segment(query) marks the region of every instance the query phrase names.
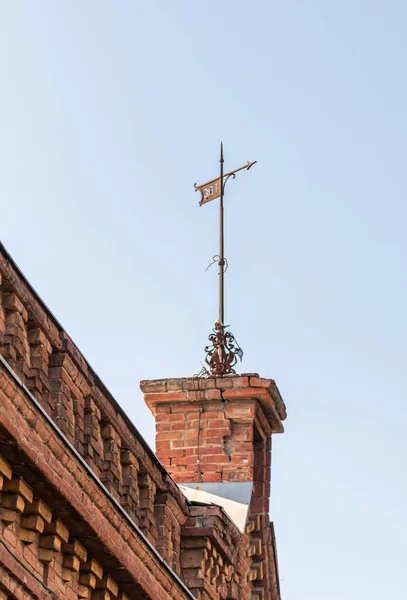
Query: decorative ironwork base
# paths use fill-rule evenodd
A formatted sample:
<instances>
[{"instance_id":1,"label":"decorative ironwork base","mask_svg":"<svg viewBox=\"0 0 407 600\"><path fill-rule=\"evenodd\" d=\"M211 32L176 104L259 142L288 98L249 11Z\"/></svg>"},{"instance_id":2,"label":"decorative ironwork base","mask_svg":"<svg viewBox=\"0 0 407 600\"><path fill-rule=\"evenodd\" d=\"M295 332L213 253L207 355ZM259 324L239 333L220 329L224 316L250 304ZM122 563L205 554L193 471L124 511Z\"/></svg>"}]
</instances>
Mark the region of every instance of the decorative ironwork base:
<instances>
[{"instance_id":1,"label":"decorative ironwork base","mask_svg":"<svg viewBox=\"0 0 407 600\"><path fill-rule=\"evenodd\" d=\"M210 345L205 347L206 356L205 361L210 368L203 367L202 374L207 377L214 376L223 376L236 373L234 367L239 359L241 362L243 355L243 351L237 343L233 335L230 331L226 331L226 327L219 320L215 322L213 332L209 336Z\"/></svg>"}]
</instances>

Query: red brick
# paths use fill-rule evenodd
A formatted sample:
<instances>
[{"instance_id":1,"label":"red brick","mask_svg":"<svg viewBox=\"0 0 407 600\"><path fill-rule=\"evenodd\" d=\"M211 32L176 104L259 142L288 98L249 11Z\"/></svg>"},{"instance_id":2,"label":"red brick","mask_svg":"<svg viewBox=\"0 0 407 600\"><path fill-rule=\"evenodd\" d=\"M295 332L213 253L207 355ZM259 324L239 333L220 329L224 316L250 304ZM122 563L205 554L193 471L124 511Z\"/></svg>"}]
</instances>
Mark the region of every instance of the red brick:
<instances>
[{"instance_id":1,"label":"red brick","mask_svg":"<svg viewBox=\"0 0 407 600\"><path fill-rule=\"evenodd\" d=\"M250 385L256 387L260 387L269 388L270 386L273 382L273 380L257 377L252 377L254 376L250 377Z\"/></svg>"},{"instance_id":2,"label":"red brick","mask_svg":"<svg viewBox=\"0 0 407 600\"><path fill-rule=\"evenodd\" d=\"M163 458L182 457L186 456L185 452L187 452L183 449L173 449L171 450L157 451L157 455L160 460Z\"/></svg>"},{"instance_id":3,"label":"red brick","mask_svg":"<svg viewBox=\"0 0 407 600\"><path fill-rule=\"evenodd\" d=\"M201 458L201 462L205 464L206 463L210 463L219 464L224 463L228 464L230 462L230 458L226 455L222 454L206 454Z\"/></svg>"},{"instance_id":4,"label":"red brick","mask_svg":"<svg viewBox=\"0 0 407 600\"><path fill-rule=\"evenodd\" d=\"M255 406L252 402L251 404L229 404L226 409L226 418L243 418L254 419L255 415ZM236 393L234 391L229 393Z\"/></svg>"},{"instance_id":5,"label":"red brick","mask_svg":"<svg viewBox=\"0 0 407 600\"><path fill-rule=\"evenodd\" d=\"M221 429L220 428L206 429L201 431L200 435L202 439L211 438L216 439L220 442L221 438L226 437L224 436L229 436L231 432L230 425L227 427L225 427Z\"/></svg>"},{"instance_id":6,"label":"red brick","mask_svg":"<svg viewBox=\"0 0 407 600\"><path fill-rule=\"evenodd\" d=\"M186 456L191 455L197 455L198 453L198 448L196 447L192 448L185 448L185 454Z\"/></svg>"},{"instance_id":7,"label":"red brick","mask_svg":"<svg viewBox=\"0 0 407 600\"><path fill-rule=\"evenodd\" d=\"M145 534L197 596L248 600L255 595L261 598L276 588L271 554L262 562L259 553L247 557L246 548L257 548L248 535L242 537L218 507L188 505L172 480L152 456L73 343L0 251L0 267L6 278L8 311L6 320L0 301L0 329L7 326L10 333L3 351L11 365L103 481L111 494L118 499ZM157 418L157 454L178 482L255 481L251 513L268 511L271 447L254 443L255 428L264 436L278 429L278 416L268 386L275 383L252 374L206 379L188 378L141 382L147 401ZM7 404L17 410L12 415L0 415L1 423L18 443L21 454L13 477L19 477L19 469L35 463L34 473L47 477L46 498L51 505L53 521L68 518L71 510L76 517L67 524L72 538L90 523L92 544L106 568L106 577L110 576L111 555L115 557L115 577L124 572L130 590L133 576L146 594L157 599L184 598L184 593L175 580L170 578L164 564L156 559L142 540L129 530L129 524L105 494L101 494L75 455L70 453L18 386L2 375L0 366L0 385L8 394ZM63 566L62 555L51 551L46 584L60 597L77 600L77 574L68 577L67 571L79 566L66 551ZM24 547L11 529L19 530L19 514L16 523L2 529L4 541L27 563L28 574L36 570L40 581L44 574L35 550L38 540ZM180 564L181 546L188 539L209 545L208 563L201 566L197 556L183 554L183 573ZM266 513L254 533L272 553ZM20 581L27 581L25 590L8 592L19 600L22 595L41 596L29 587L35 584L21 576ZM258 573L255 583L246 583L245 574ZM35 494L44 489L31 480ZM0 556L0 581L8 581L3 576ZM107 588L98 588L96 595L104 594ZM129 600L119 591L118 600ZM186 518L189 526L180 531ZM22 522L27 528L32 519ZM278 600L273 591L270 600ZM230 588L225 582L232 577Z\"/></svg>"},{"instance_id":8,"label":"red brick","mask_svg":"<svg viewBox=\"0 0 407 600\"><path fill-rule=\"evenodd\" d=\"M207 426L211 429L218 429L229 428L230 426L229 421L225 419L217 419L215 420L213 419L208 421Z\"/></svg>"},{"instance_id":9,"label":"red brick","mask_svg":"<svg viewBox=\"0 0 407 600\"><path fill-rule=\"evenodd\" d=\"M175 404L171 407L172 413L199 413L199 406L196 404L191 404L187 402L184 402L179 404Z\"/></svg>"},{"instance_id":10,"label":"red brick","mask_svg":"<svg viewBox=\"0 0 407 600\"><path fill-rule=\"evenodd\" d=\"M249 385L249 377L245 377L241 376L243 377L235 377L231 378L233 388L247 388Z\"/></svg>"},{"instance_id":11,"label":"red brick","mask_svg":"<svg viewBox=\"0 0 407 600\"><path fill-rule=\"evenodd\" d=\"M167 403L175 401L184 401L193 400L197 399L194 392L173 391L171 392L167 392L157 393L151 394L149 393L145 395L145 400L147 404L152 406L156 406L163 402Z\"/></svg>"},{"instance_id":12,"label":"red brick","mask_svg":"<svg viewBox=\"0 0 407 600\"><path fill-rule=\"evenodd\" d=\"M157 405L155 408L156 413L159 414L167 414L171 412L171 407L168 405Z\"/></svg>"},{"instance_id":13,"label":"red brick","mask_svg":"<svg viewBox=\"0 0 407 600\"><path fill-rule=\"evenodd\" d=\"M210 390L205 390L204 395L205 400L215 400L220 399L222 398L221 391L217 389L208 389Z\"/></svg>"},{"instance_id":14,"label":"red brick","mask_svg":"<svg viewBox=\"0 0 407 600\"><path fill-rule=\"evenodd\" d=\"M183 438L183 432L158 432L156 436L156 440L159 442L164 441L168 441L172 440L181 439Z\"/></svg>"},{"instance_id":15,"label":"red brick","mask_svg":"<svg viewBox=\"0 0 407 600\"><path fill-rule=\"evenodd\" d=\"M219 473L212 473L208 472L210 473L204 473L202 477L203 482L221 482L221 474Z\"/></svg>"},{"instance_id":16,"label":"red brick","mask_svg":"<svg viewBox=\"0 0 407 600\"><path fill-rule=\"evenodd\" d=\"M157 414L155 419L156 423L163 423L180 422L185 421L186 417L185 415L181 413L174 414L170 414L166 413L162 414L163 413Z\"/></svg>"},{"instance_id":17,"label":"red brick","mask_svg":"<svg viewBox=\"0 0 407 600\"><path fill-rule=\"evenodd\" d=\"M199 480L198 473L190 474L192 473L177 473L177 483L189 483L198 482Z\"/></svg>"},{"instance_id":18,"label":"red brick","mask_svg":"<svg viewBox=\"0 0 407 600\"><path fill-rule=\"evenodd\" d=\"M155 444L156 450L157 452L163 450L167 450L171 448L171 442L169 441L158 441L156 440Z\"/></svg>"},{"instance_id":19,"label":"red brick","mask_svg":"<svg viewBox=\"0 0 407 600\"><path fill-rule=\"evenodd\" d=\"M198 456L183 456L181 457L177 457L171 458L171 464L172 466L181 465L196 465L198 460Z\"/></svg>"}]
</instances>

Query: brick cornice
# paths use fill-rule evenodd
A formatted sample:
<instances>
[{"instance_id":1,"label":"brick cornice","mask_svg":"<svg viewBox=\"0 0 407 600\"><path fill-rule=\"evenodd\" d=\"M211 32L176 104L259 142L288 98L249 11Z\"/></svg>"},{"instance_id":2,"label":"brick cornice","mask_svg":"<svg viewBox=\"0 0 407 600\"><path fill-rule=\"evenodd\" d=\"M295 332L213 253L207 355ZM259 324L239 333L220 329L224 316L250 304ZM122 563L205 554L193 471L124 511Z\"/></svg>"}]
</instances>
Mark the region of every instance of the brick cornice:
<instances>
[{"instance_id":1,"label":"brick cornice","mask_svg":"<svg viewBox=\"0 0 407 600\"><path fill-rule=\"evenodd\" d=\"M71 339L61 324L27 279L0 241L0 284L2 283L3 296L9 294L15 295L17 301L21 306L21 311L28 317L30 324L38 329L53 352L50 359L50 368L64 365L64 369L75 374L76 384L85 397L90 393L97 403L99 407L118 429L122 435L124 443L128 442L137 453L139 460L144 463L158 484L162 485L162 480L165 479L165 486L171 489L172 493L182 501L182 496L173 482L168 477L160 462L135 426L86 359ZM0 292L0 326L2 305ZM24 373L19 373L24 382ZM39 374L39 379L43 379L43 374ZM54 375L60 373L56 371Z\"/></svg>"},{"instance_id":2,"label":"brick cornice","mask_svg":"<svg viewBox=\"0 0 407 600\"><path fill-rule=\"evenodd\" d=\"M0 542L0 582L4 588L18 600L25 600L29 597L38 600L55 600L56 596L41 582L34 576L33 576L28 568L24 567L22 563L17 560L2 542Z\"/></svg>"},{"instance_id":3,"label":"brick cornice","mask_svg":"<svg viewBox=\"0 0 407 600\"><path fill-rule=\"evenodd\" d=\"M270 425L272 433L279 433L284 431L282 421L287 417L285 405L274 381L270 379L261 378L257 376L240 376L236 375L223 378L186 378L151 380L141 381L140 386L146 403L155 416L158 406L177 403L197 404L197 410L200 403L220 400L224 401L243 402L256 399Z\"/></svg>"},{"instance_id":4,"label":"brick cornice","mask_svg":"<svg viewBox=\"0 0 407 600\"><path fill-rule=\"evenodd\" d=\"M94 533L102 546L121 563L123 568L133 577L134 582L142 586L152 600L167 600L174 597L191 599L192 595L144 536L135 524L96 477L69 443L18 379L13 377L9 368L0 359L0 404L7 407L7 411L0 411L0 423L16 441L20 449L42 474L48 482L50 489L54 489L75 512L91 527L94 522L98 526Z\"/></svg>"}]
</instances>

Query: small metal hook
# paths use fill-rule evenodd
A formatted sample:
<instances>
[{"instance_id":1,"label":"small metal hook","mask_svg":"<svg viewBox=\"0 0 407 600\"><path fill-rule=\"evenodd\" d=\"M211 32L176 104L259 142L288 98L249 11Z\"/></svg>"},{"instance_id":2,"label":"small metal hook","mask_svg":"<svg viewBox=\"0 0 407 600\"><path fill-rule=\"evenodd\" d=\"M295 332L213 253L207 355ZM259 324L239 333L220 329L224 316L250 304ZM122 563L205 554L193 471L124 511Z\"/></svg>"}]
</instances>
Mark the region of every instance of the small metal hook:
<instances>
[{"instance_id":1,"label":"small metal hook","mask_svg":"<svg viewBox=\"0 0 407 600\"><path fill-rule=\"evenodd\" d=\"M214 264L216 263L220 264L220 260L221 260L219 255L214 255L213 258L212 262L209 264L205 270L205 272ZM225 267L223 271L224 273L227 271L228 267L228 262L226 258L226 257L222 260L224 260L224 265Z\"/></svg>"}]
</instances>

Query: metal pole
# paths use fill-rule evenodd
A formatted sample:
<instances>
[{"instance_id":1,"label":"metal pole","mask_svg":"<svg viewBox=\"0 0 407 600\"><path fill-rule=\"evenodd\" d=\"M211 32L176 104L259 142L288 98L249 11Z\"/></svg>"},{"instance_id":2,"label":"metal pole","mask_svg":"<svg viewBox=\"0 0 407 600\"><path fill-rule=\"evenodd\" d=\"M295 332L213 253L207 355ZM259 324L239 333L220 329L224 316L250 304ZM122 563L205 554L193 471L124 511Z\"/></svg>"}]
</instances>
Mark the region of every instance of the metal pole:
<instances>
[{"instance_id":1,"label":"metal pole","mask_svg":"<svg viewBox=\"0 0 407 600\"><path fill-rule=\"evenodd\" d=\"M220 197L220 238L219 263L219 320L221 324L224 324L224 236L223 207L224 186L223 185L223 165L224 161L223 156L223 145L221 141L220 160L220 182L221 190Z\"/></svg>"}]
</instances>

